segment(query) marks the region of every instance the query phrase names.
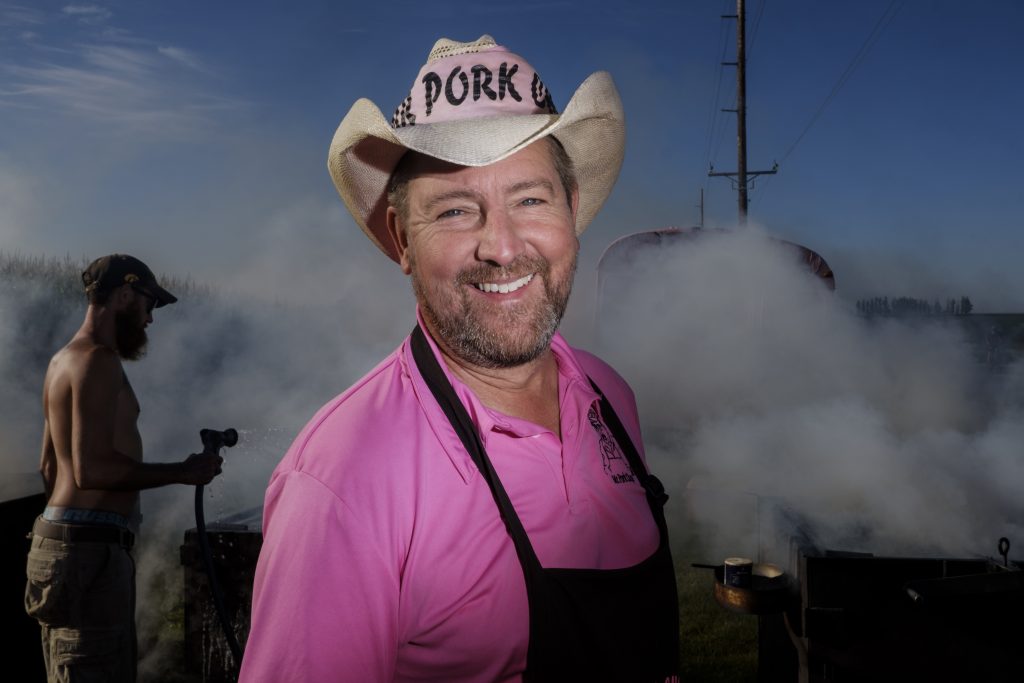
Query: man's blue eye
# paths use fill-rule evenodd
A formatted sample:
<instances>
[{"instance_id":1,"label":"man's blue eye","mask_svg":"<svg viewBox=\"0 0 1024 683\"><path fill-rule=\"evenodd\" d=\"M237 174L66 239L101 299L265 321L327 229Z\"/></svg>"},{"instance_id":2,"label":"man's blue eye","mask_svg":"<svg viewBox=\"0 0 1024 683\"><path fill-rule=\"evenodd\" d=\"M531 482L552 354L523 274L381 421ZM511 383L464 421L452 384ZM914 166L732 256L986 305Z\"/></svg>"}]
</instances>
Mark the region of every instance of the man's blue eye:
<instances>
[{"instance_id":1,"label":"man's blue eye","mask_svg":"<svg viewBox=\"0 0 1024 683\"><path fill-rule=\"evenodd\" d=\"M461 215L463 213L461 209L451 209L441 213L438 217L440 218L453 217Z\"/></svg>"}]
</instances>

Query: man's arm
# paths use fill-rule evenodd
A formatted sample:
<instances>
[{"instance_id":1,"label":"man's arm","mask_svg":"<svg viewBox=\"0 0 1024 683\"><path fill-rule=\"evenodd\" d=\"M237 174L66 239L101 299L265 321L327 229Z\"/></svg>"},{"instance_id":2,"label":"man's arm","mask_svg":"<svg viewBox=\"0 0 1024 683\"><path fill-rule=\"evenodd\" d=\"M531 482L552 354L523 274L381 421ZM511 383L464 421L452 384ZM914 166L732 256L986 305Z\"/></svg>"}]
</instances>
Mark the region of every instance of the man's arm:
<instances>
[{"instance_id":1,"label":"man's arm","mask_svg":"<svg viewBox=\"0 0 1024 683\"><path fill-rule=\"evenodd\" d=\"M257 567L253 596L251 626L239 681L246 683L303 683L311 681L349 681L361 683L386 683L393 680L399 640L400 563L395 558L395 537L356 513L321 482L303 472L287 471L275 474L269 485L265 502L264 539Z\"/></svg>"},{"instance_id":2,"label":"man's arm","mask_svg":"<svg viewBox=\"0 0 1024 683\"><path fill-rule=\"evenodd\" d=\"M117 402L123 379L120 363L114 351L100 347L86 352L82 366L72 376L72 464L75 483L81 489L117 490L126 491L146 489L176 483L197 485L208 483L220 470L222 457L211 454L194 454L184 461L173 463L143 463L115 450L114 442Z\"/></svg>"}]
</instances>

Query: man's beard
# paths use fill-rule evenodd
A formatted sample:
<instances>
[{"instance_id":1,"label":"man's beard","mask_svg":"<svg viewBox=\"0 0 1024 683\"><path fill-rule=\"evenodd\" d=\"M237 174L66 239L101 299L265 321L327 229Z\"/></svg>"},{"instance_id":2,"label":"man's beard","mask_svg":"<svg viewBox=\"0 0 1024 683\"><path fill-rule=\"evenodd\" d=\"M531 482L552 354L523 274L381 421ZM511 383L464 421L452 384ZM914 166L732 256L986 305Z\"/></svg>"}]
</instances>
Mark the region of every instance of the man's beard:
<instances>
[{"instance_id":1,"label":"man's beard","mask_svg":"<svg viewBox=\"0 0 1024 683\"><path fill-rule=\"evenodd\" d=\"M447 286L435 286L431 292L419 278L414 257L410 254L413 290L425 317L450 351L459 358L479 367L506 368L518 366L534 360L547 350L567 306L576 266L576 255L564 276L553 282L550 263L540 257L530 258L523 255L504 267L482 265L461 271L454 282L455 299ZM512 307L495 305L486 319L477 308L486 305L465 288L476 283L514 280L533 272L540 283L532 281L526 286L543 285L544 299Z\"/></svg>"},{"instance_id":2,"label":"man's beard","mask_svg":"<svg viewBox=\"0 0 1024 683\"><path fill-rule=\"evenodd\" d=\"M117 312L115 316L115 338L118 354L123 359L132 361L137 360L145 355L148 338L145 329L144 320L137 307Z\"/></svg>"}]
</instances>

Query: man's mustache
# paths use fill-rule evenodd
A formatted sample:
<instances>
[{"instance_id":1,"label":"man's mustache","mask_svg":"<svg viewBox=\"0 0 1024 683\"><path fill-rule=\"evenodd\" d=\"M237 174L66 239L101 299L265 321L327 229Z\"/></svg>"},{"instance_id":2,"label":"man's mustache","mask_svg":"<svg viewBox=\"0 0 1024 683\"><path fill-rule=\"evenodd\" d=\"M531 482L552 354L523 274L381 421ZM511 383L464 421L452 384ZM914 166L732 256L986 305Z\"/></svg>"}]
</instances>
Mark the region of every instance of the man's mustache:
<instances>
[{"instance_id":1,"label":"man's mustache","mask_svg":"<svg viewBox=\"0 0 1024 683\"><path fill-rule=\"evenodd\" d=\"M482 264L468 268L460 272L456 279L457 284L472 284L517 279L529 274L547 275L550 269L549 261L540 257L534 257L520 256L505 266L494 266L486 264Z\"/></svg>"}]
</instances>

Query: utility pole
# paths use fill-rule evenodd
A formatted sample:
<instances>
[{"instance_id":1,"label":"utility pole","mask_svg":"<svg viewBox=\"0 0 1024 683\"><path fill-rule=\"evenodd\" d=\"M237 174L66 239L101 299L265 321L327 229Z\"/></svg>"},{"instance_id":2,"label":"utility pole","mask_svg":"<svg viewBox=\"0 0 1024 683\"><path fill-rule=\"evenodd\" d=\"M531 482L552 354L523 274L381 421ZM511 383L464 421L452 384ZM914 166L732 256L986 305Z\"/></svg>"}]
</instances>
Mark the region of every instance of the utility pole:
<instances>
[{"instance_id":1,"label":"utility pole","mask_svg":"<svg viewBox=\"0 0 1024 683\"><path fill-rule=\"evenodd\" d=\"M700 200L699 204L700 214L699 226L702 230L704 227L704 189L703 186L700 190Z\"/></svg>"},{"instance_id":2,"label":"utility pole","mask_svg":"<svg viewBox=\"0 0 1024 683\"><path fill-rule=\"evenodd\" d=\"M732 179L733 185L738 191L738 220L741 227L746 225L748 208L748 183L759 175L776 174L778 166L777 162L770 171L747 171L746 129L745 34L745 15L744 0L737 0L737 15L722 15L722 18L731 18L737 20L737 62L723 62L722 66L736 66L737 73L736 109L725 109L721 111L734 112L737 116L737 172L715 172L712 165L707 174L711 177L723 176Z\"/></svg>"}]
</instances>

